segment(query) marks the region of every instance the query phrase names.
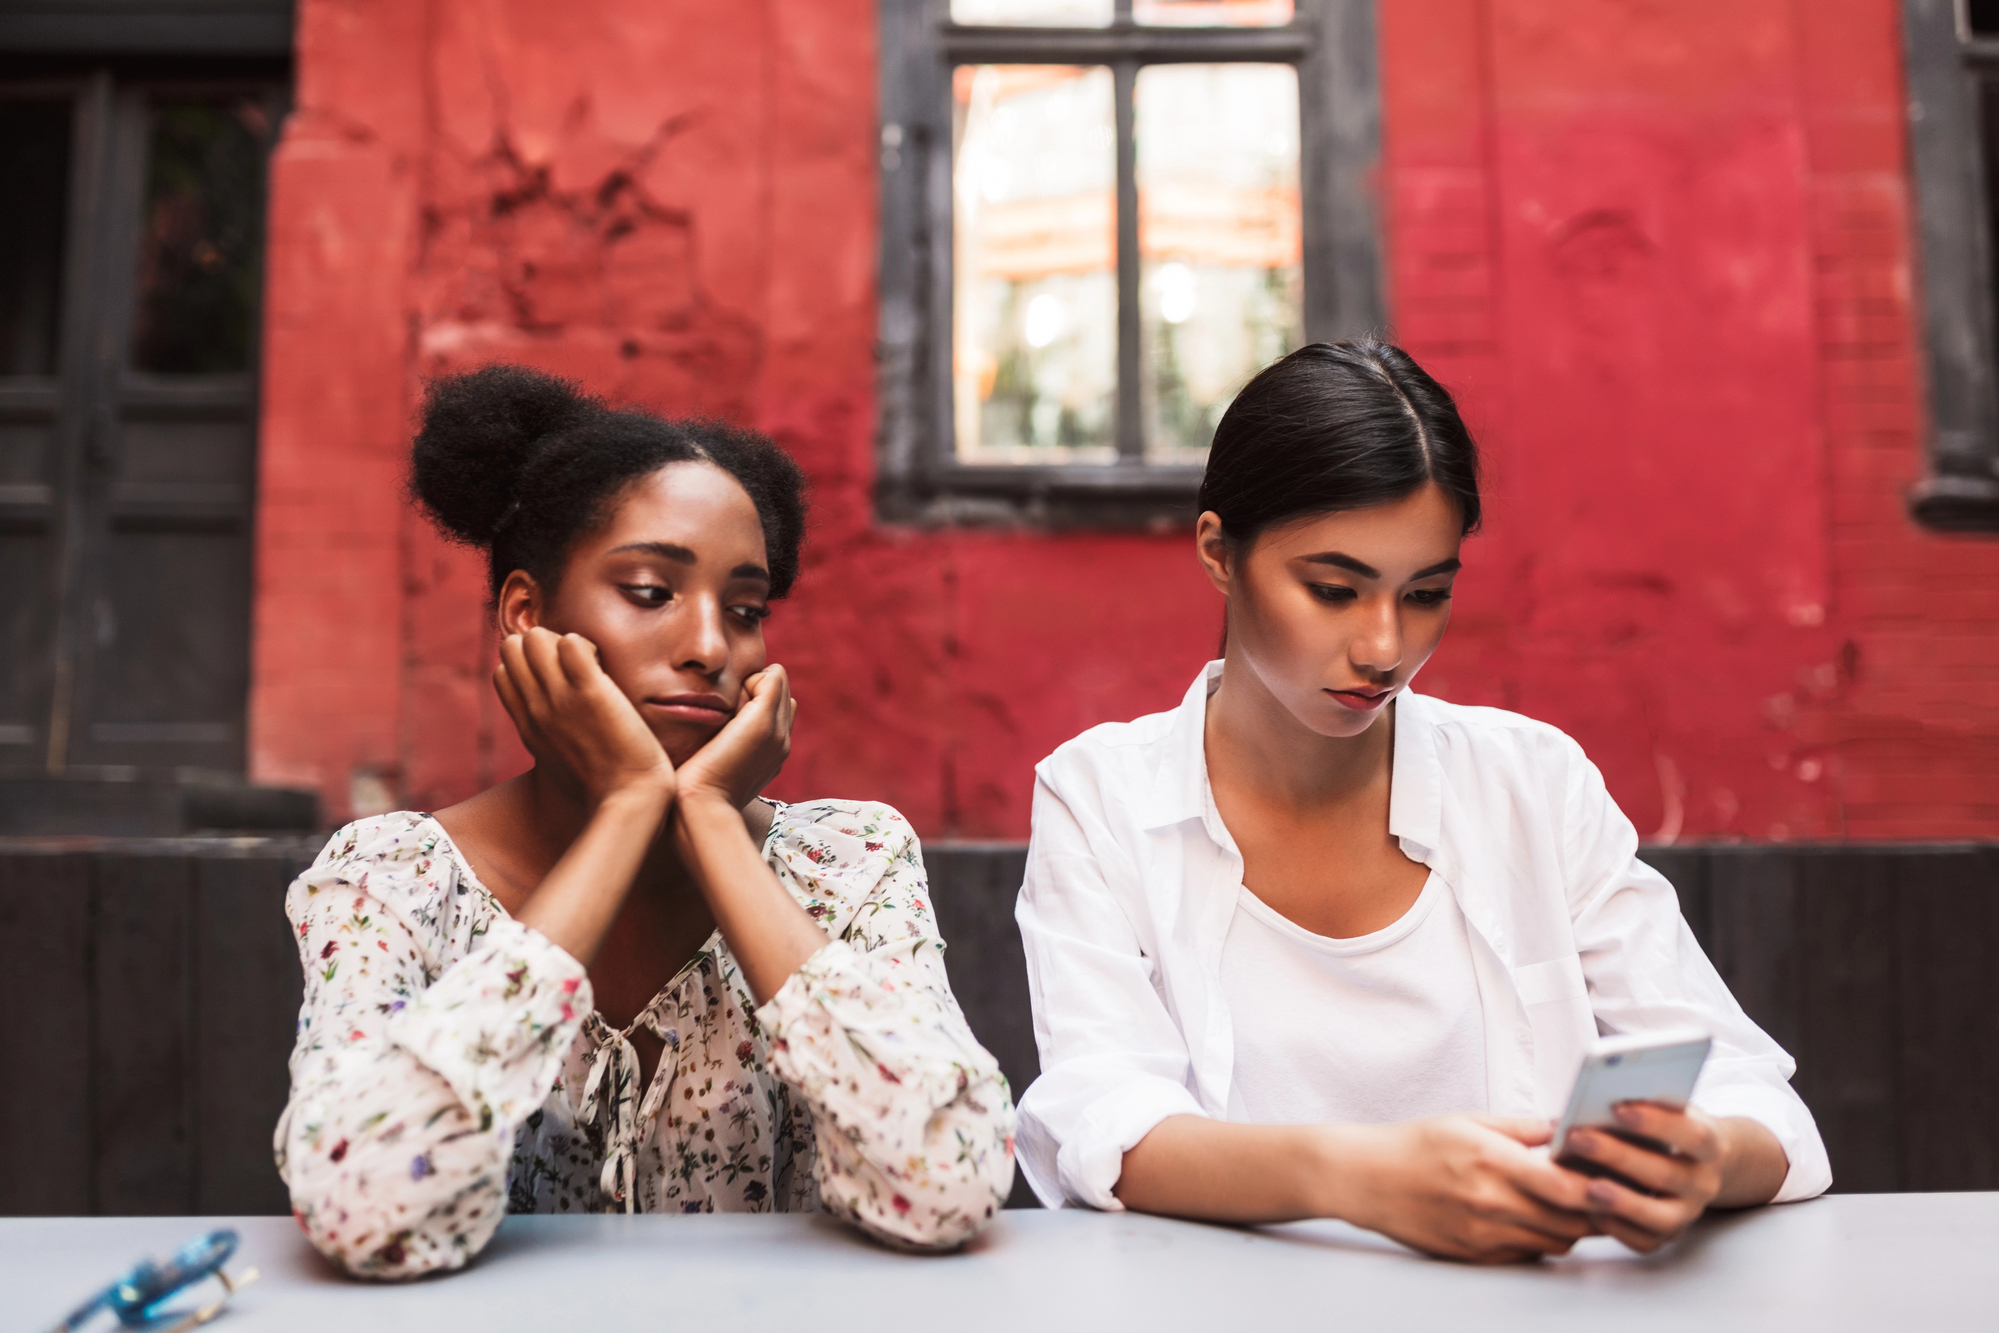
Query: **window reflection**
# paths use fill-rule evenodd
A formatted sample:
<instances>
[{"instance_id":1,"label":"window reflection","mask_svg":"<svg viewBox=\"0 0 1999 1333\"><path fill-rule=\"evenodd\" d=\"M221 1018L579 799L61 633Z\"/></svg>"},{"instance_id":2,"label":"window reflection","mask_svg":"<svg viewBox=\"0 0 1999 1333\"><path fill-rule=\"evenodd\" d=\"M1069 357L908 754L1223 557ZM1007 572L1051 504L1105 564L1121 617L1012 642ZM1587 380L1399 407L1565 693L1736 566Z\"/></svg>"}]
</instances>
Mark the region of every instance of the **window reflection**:
<instances>
[{"instance_id":1,"label":"window reflection","mask_svg":"<svg viewBox=\"0 0 1999 1333\"><path fill-rule=\"evenodd\" d=\"M964 462L1110 461L1114 456L1112 429L1116 386L1115 177L1113 83L1109 69L1056 66L963 66L954 77L954 394L957 449Z\"/></svg>"},{"instance_id":2,"label":"window reflection","mask_svg":"<svg viewBox=\"0 0 1999 1333\"><path fill-rule=\"evenodd\" d=\"M52 375L57 367L60 282L67 210L71 119L67 101L0 101L0 178L7 182L8 201L0 211L0 375Z\"/></svg>"},{"instance_id":3,"label":"window reflection","mask_svg":"<svg viewBox=\"0 0 1999 1333\"><path fill-rule=\"evenodd\" d=\"M1133 17L1137 23L1166 26L1278 26L1290 23L1294 15L1294 0L1134 0Z\"/></svg>"},{"instance_id":4,"label":"window reflection","mask_svg":"<svg viewBox=\"0 0 1999 1333\"><path fill-rule=\"evenodd\" d=\"M1134 94L1141 263L1142 399L1149 456L1160 462L1199 461L1233 395L1256 370L1302 343L1302 257L1299 179L1299 114L1295 69L1285 64L1152 65L1139 70Z\"/></svg>"},{"instance_id":5,"label":"window reflection","mask_svg":"<svg viewBox=\"0 0 1999 1333\"><path fill-rule=\"evenodd\" d=\"M158 373L221 373L247 370L252 364L259 282L266 146L273 128L269 104L253 97L160 100L155 102L132 348L133 368Z\"/></svg>"},{"instance_id":6,"label":"window reflection","mask_svg":"<svg viewBox=\"0 0 1999 1333\"><path fill-rule=\"evenodd\" d=\"M955 23L970 25L1099 26L1108 26L1114 17L1114 0L951 0L951 18Z\"/></svg>"}]
</instances>

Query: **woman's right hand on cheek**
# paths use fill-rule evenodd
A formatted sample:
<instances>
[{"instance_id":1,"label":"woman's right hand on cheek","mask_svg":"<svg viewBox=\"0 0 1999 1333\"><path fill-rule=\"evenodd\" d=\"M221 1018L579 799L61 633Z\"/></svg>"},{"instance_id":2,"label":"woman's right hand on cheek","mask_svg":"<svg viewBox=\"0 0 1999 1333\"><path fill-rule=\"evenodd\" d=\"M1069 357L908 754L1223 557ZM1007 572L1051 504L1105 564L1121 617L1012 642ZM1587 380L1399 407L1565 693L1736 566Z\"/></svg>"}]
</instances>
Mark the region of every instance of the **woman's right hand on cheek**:
<instances>
[{"instance_id":1,"label":"woman's right hand on cheek","mask_svg":"<svg viewBox=\"0 0 1999 1333\"><path fill-rule=\"evenodd\" d=\"M1349 1171L1359 1166L1350 1184L1350 1200L1339 1215L1432 1255L1480 1263L1512 1262L1565 1253L1575 1241L1597 1231L1585 1212L1587 1179L1558 1167L1534 1148L1549 1141L1550 1127L1547 1121L1483 1115L1453 1115L1389 1125L1336 1127L1339 1134L1360 1136L1342 1156Z\"/></svg>"},{"instance_id":2,"label":"woman's right hand on cheek","mask_svg":"<svg viewBox=\"0 0 1999 1333\"><path fill-rule=\"evenodd\" d=\"M675 789L675 771L659 742L631 702L601 668L594 644L576 634L560 635L539 627L502 639L494 681L496 692L537 762L558 764L582 786L585 797L593 807L615 794L632 792L670 801Z\"/></svg>"}]
</instances>

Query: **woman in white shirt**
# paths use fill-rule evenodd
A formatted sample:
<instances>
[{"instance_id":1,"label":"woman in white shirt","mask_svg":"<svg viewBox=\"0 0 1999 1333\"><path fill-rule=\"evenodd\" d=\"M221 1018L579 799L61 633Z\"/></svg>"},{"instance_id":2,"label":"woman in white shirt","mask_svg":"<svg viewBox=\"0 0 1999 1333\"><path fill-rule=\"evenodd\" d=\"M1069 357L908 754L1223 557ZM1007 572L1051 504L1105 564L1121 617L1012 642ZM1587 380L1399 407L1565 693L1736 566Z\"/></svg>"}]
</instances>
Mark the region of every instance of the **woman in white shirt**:
<instances>
[{"instance_id":1,"label":"woman in white shirt","mask_svg":"<svg viewBox=\"0 0 1999 1333\"><path fill-rule=\"evenodd\" d=\"M276 1154L302 1228L327 1258L356 1275L391 1279L462 1266L489 1241L504 1212L827 1210L900 1247L950 1248L991 1221L1011 1186L1013 1111L1004 1077L970 1032L948 986L916 836L897 812L874 802L757 800L787 754L794 707L782 667L766 664L761 622L797 576L804 515L802 475L771 441L745 431L611 410L545 374L497 366L433 386L412 458L412 493L446 533L485 550L503 643L494 685L535 760L532 771L434 815L404 812L361 819L339 832L286 898L305 971L305 994Z\"/></svg>"},{"instance_id":2,"label":"woman in white shirt","mask_svg":"<svg viewBox=\"0 0 1999 1333\"><path fill-rule=\"evenodd\" d=\"M1448 394L1398 348L1370 341L1305 347L1264 370L1234 400L1216 433L1201 491L1196 555L1227 604L1223 658L1203 669L1176 710L1086 731L1038 766L1029 864L1019 903L1043 1071L1020 1104L1020 1164L1042 1201L1242 1222L1337 1216L1435 1254L1494 1262L1563 1252L1581 1236L1605 1232L1646 1251L1678 1234L1706 1209L1811 1197L1831 1182L1813 1118L1788 1084L1794 1062L1743 1014L1681 920L1671 885L1636 858L1637 835L1576 743L1554 728L1505 711L1449 705L1408 688L1445 633L1462 541L1480 522L1477 451ZM1713 1033L1714 1050L1689 1108L1621 1107L1622 1125L1664 1152L1594 1132L1571 1142L1640 1190L1563 1168L1540 1150L1591 1039L1693 1025Z\"/></svg>"}]
</instances>

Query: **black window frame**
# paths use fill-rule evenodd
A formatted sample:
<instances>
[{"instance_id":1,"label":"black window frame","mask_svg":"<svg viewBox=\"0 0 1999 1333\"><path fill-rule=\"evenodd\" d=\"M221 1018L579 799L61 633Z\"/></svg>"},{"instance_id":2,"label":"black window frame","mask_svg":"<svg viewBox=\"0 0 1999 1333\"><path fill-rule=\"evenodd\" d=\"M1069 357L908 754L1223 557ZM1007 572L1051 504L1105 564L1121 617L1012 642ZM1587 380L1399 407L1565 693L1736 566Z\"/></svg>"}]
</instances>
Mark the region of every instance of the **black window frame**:
<instances>
[{"instance_id":1,"label":"black window frame","mask_svg":"<svg viewBox=\"0 0 1999 1333\"><path fill-rule=\"evenodd\" d=\"M1909 495L1911 514L1924 525L1944 531L1999 532L1999 343L1995 343L1994 210L1990 164L1999 160L1999 144L1987 144L1981 111L1982 84L1999 96L1999 37L1974 37L1965 0L1902 0L1910 152L1917 218L1917 244L1929 404L1928 473Z\"/></svg>"},{"instance_id":2,"label":"black window frame","mask_svg":"<svg viewBox=\"0 0 1999 1333\"><path fill-rule=\"evenodd\" d=\"M966 26L949 22L949 0L881 0L880 127L881 136L880 379L876 499L881 517L894 522L1153 528L1191 521L1201 467L1145 461L1140 402L1137 211L1131 93L1138 69L1147 64L1245 62L1292 64L1299 74L1304 337L1310 343L1381 331L1386 321L1382 229L1375 182L1381 150L1375 0L1298 0L1293 23L1282 27L1167 27L1134 24L1131 0L1117 0L1115 22L1100 28ZM967 464L956 456L951 395L952 298L951 77L956 64L1108 65L1117 87L1118 383L1114 433L1119 460L1112 464Z\"/></svg>"}]
</instances>

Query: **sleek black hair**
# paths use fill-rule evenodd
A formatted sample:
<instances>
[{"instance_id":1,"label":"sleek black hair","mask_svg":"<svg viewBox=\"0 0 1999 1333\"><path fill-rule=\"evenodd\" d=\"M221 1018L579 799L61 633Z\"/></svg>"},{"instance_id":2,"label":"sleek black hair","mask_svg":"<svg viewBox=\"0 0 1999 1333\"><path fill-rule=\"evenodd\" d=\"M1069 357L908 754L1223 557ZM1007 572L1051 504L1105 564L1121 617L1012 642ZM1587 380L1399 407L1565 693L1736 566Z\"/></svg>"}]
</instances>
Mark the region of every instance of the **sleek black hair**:
<instances>
[{"instance_id":1,"label":"sleek black hair","mask_svg":"<svg viewBox=\"0 0 1999 1333\"><path fill-rule=\"evenodd\" d=\"M1269 528L1296 519L1393 502L1434 481L1459 507L1467 535L1481 520L1478 452L1450 394L1400 348L1375 339L1305 345L1262 370L1236 395L1216 430L1199 493L1198 510L1216 512L1229 541L1245 545Z\"/></svg>"},{"instance_id":2,"label":"sleek black hair","mask_svg":"<svg viewBox=\"0 0 1999 1333\"><path fill-rule=\"evenodd\" d=\"M431 382L411 452L408 488L415 501L447 536L487 552L491 595L496 596L512 570L523 569L546 587L555 587L577 540L608 520L617 498L629 485L670 463L689 461L711 462L739 482L754 504L763 529L774 598L786 595L798 574L805 523L805 478L795 462L766 436L708 419L668 420L634 409L614 410L567 380L519 366L497 365Z\"/></svg>"}]
</instances>

